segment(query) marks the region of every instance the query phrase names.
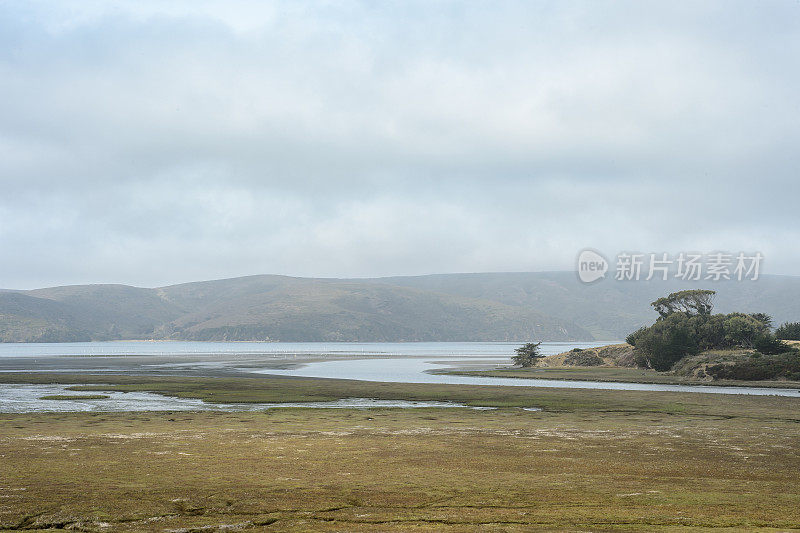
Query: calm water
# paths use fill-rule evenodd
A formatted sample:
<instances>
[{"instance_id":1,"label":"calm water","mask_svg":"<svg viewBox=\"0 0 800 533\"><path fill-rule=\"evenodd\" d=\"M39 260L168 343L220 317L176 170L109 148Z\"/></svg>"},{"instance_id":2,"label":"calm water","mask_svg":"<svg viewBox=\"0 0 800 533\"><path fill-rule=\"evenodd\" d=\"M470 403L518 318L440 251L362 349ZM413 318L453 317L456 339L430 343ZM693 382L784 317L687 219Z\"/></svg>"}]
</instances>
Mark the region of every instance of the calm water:
<instances>
[{"instance_id":1,"label":"calm water","mask_svg":"<svg viewBox=\"0 0 800 533\"><path fill-rule=\"evenodd\" d=\"M388 356L418 356L511 357L514 349L521 343L487 342L350 343L308 342L304 343L246 342L121 341L117 342L54 343L42 343L0 344L0 357L86 356L183 355L258 355L282 357L296 355L334 356L343 355ZM575 346L597 346L609 343L574 343L543 343L544 353L558 353Z\"/></svg>"},{"instance_id":2,"label":"calm water","mask_svg":"<svg viewBox=\"0 0 800 533\"><path fill-rule=\"evenodd\" d=\"M510 364L514 349L520 343L449 343L368 343L158 342L114 342L49 344L0 344L0 372L48 371L137 373L183 375L201 375L214 373L249 374L268 374L394 382L602 389L789 396L800 397L800 390L771 388L700 386L479 377L433 374L430 370L470 364L486 367ZM604 345L609 342L582 343L578 342L542 343L543 354L555 354L577 347L583 348ZM192 408L204 408L202 402Z\"/></svg>"},{"instance_id":3,"label":"calm water","mask_svg":"<svg viewBox=\"0 0 800 533\"><path fill-rule=\"evenodd\" d=\"M259 373L288 375L305 377L351 379L369 381L477 385L497 385L527 387L654 391L729 394L789 396L800 397L800 390L775 388L703 386L612 382L556 380L461 376L431 373L429 371L445 369L448 365L415 358L382 360L374 359L334 361L310 363L299 368L284 370L264 370Z\"/></svg>"}]
</instances>

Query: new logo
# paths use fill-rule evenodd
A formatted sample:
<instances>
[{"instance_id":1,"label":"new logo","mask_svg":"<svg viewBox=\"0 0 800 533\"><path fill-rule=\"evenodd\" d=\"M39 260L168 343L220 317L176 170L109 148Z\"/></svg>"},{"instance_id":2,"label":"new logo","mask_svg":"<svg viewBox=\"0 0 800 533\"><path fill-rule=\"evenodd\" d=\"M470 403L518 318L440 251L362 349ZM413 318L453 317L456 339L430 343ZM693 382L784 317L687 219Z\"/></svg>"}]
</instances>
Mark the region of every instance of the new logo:
<instances>
[{"instance_id":1,"label":"new logo","mask_svg":"<svg viewBox=\"0 0 800 533\"><path fill-rule=\"evenodd\" d=\"M577 271L579 279L585 283L590 283L598 280L604 277L609 268L608 261L602 255L595 251L590 249L584 249L579 254L577 260Z\"/></svg>"}]
</instances>

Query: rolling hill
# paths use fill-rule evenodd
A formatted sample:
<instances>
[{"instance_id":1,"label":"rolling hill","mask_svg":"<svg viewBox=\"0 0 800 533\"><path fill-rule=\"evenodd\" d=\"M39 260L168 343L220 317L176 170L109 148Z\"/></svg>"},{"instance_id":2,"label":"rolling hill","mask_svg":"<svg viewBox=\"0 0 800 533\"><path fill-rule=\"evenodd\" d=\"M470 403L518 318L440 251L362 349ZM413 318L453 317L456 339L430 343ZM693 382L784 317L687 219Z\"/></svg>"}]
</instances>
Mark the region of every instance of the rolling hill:
<instances>
[{"instance_id":1,"label":"rolling hill","mask_svg":"<svg viewBox=\"0 0 800 533\"><path fill-rule=\"evenodd\" d=\"M661 295L685 288L701 286L718 290L717 311L769 312L777 323L800 319L800 277L766 276L756 282L689 283L676 281L624 282L605 280L589 285L580 283L573 272L449 274L368 279L320 279L267 275L180 284L157 288L140 288L121 285L81 285L21 291L0 290L0 339L4 342L59 342L127 339L325 341L442 341L615 340L656 318L648 303Z\"/></svg>"},{"instance_id":2,"label":"rolling hill","mask_svg":"<svg viewBox=\"0 0 800 533\"><path fill-rule=\"evenodd\" d=\"M589 332L566 320L555 319L530 308L485 299L362 280L309 279L278 276L253 276L242 278L192 283L149 289L112 285L69 286L27 291L5 291L0 293L0 338L5 342L45 342L128 339L169 339L223 341L250 340L312 341L445 341L516 340L536 338L559 340L592 337Z\"/></svg>"},{"instance_id":3,"label":"rolling hill","mask_svg":"<svg viewBox=\"0 0 800 533\"><path fill-rule=\"evenodd\" d=\"M649 304L658 297L681 290L693 288L705 288L717 291L715 302L715 312L764 312L773 316L776 325L788 321L800 321L800 277L767 275L756 281L710 281L691 282L678 280L622 281L607 279L588 285L580 282L574 272L559 271L555 272L448 274L408 277L379 278L372 281L434 291L454 295L489 299L510 305L532 308L553 317L571 321L590 331L597 340L619 340L642 325L651 323L658 317Z\"/></svg>"}]
</instances>

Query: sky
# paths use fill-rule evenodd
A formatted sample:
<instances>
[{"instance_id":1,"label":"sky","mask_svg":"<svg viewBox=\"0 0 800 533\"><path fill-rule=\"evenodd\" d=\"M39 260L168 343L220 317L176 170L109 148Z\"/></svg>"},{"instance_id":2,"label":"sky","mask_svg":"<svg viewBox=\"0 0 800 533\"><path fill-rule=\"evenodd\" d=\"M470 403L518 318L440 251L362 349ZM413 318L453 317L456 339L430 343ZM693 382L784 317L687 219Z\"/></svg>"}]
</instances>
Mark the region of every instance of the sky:
<instances>
[{"instance_id":1,"label":"sky","mask_svg":"<svg viewBox=\"0 0 800 533\"><path fill-rule=\"evenodd\" d=\"M455 272L572 270L579 250L590 247L611 256L620 252L743 251L764 253L764 273L800 275L800 1L582 2L488 1L318 2L172 1L0 1L0 287L19 289L78 283L121 283L146 286L256 274L335 277L357 277Z\"/></svg>"}]
</instances>

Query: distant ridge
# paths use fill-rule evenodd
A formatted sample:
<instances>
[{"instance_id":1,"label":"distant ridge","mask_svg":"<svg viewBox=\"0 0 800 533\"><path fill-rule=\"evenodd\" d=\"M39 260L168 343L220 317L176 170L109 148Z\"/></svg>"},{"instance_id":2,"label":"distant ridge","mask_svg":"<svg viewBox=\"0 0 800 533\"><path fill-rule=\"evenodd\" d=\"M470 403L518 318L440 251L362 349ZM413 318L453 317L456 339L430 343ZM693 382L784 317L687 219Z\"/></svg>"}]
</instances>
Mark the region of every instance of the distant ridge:
<instances>
[{"instance_id":1,"label":"distant ridge","mask_svg":"<svg viewBox=\"0 0 800 533\"><path fill-rule=\"evenodd\" d=\"M573 272L447 274L363 279L298 278L286 276L264 275L188 283L157 288L141 288L122 285L78 285L22 291L0 290L0 342L64 342L125 339L325 341L430 341L616 340L656 317L648 303L657 297L687 287L704 286L718 291L717 310L770 313L777 323L800 319L800 277L764 276L759 281L690 283L677 281L625 282L606 280L590 285L580 283Z\"/></svg>"}]
</instances>

